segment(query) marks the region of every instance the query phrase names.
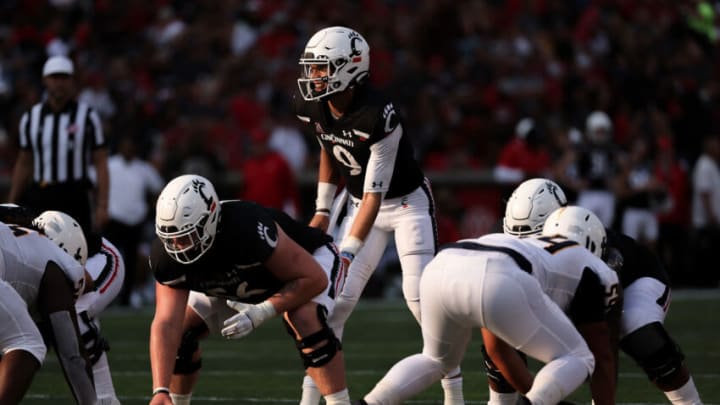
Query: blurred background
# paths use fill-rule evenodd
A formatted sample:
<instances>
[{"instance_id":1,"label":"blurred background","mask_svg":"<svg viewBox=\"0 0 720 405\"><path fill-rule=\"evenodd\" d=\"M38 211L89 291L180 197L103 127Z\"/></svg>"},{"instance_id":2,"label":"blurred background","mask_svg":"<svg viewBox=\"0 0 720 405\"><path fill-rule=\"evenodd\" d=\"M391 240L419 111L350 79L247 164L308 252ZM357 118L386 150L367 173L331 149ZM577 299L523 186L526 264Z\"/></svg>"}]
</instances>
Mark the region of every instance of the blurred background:
<instances>
[{"instance_id":1,"label":"blurred background","mask_svg":"<svg viewBox=\"0 0 720 405\"><path fill-rule=\"evenodd\" d=\"M285 209L297 218L308 219L314 208L318 143L300 131L289 108L299 73L298 60L306 41L318 28L341 24L359 31L371 45L371 84L386 90L405 119L404 127L435 190L441 243L487 233L501 220L507 195L521 180L542 175L561 183L572 203L598 192L612 198L600 208L607 225L637 238L659 253L676 286L718 288L720 265L705 253L717 245L718 222L694 223L695 164L704 154L720 166L717 138L720 133L720 80L718 42L720 2L692 0L366 0L349 2L260 0L200 1L178 0L3 0L0 4L0 189L7 194L17 149L18 122L22 113L44 97L40 69L49 55L68 55L75 63L77 96L100 112L112 155L119 152L129 138L138 157L152 164L165 180L186 172L202 174L218 185L221 198L244 198ZM145 243L153 237L152 211L146 220ZM391 275L396 264L390 255L382 267ZM380 283L375 287L380 295L392 283Z\"/></svg>"}]
</instances>

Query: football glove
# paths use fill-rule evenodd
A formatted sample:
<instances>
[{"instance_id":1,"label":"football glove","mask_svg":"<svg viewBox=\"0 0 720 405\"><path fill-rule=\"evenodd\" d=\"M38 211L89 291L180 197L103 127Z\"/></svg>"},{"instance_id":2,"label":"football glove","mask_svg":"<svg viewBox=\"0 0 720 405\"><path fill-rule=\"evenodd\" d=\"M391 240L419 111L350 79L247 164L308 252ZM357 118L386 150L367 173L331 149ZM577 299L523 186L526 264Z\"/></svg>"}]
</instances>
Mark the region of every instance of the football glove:
<instances>
[{"instance_id":1,"label":"football glove","mask_svg":"<svg viewBox=\"0 0 720 405\"><path fill-rule=\"evenodd\" d=\"M345 251L341 251L340 254L341 261L342 261L345 271L346 275L351 264L355 257L355 255L349 252Z\"/></svg>"},{"instance_id":2,"label":"football glove","mask_svg":"<svg viewBox=\"0 0 720 405\"><path fill-rule=\"evenodd\" d=\"M226 305L238 311L238 313L224 321L224 327L221 331L222 335L229 339L236 339L241 338L247 335L264 322L275 316L277 312L274 307L268 300L256 305L250 305L230 300L228 300Z\"/></svg>"}]
</instances>

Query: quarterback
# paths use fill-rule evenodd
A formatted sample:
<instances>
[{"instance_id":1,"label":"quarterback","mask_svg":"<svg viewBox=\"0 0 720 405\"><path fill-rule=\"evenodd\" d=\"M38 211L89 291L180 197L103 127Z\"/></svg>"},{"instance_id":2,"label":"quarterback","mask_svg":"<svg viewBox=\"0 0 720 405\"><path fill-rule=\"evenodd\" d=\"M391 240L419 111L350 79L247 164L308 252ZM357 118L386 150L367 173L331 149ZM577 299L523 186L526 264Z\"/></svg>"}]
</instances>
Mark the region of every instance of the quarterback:
<instances>
[{"instance_id":1,"label":"quarterback","mask_svg":"<svg viewBox=\"0 0 720 405\"><path fill-rule=\"evenodd\" d=\"M348 277L344 288L340 292L335 310L328 323L342 340L344 325L358 301L366 284L376 268L393 232L401 265L403 296L413 316L420 322L419 283L423 268L436 253L437 233L434 203L430 186L414 156L413 148L406 133L399 112L390 100L369 84L370 46L358 32L346 27L335 26L321 29L310 38L299 61L302 74L297 81L299 90L294 97L294 111L305 131L316 138L321 147L317 189L316 211L309 225L328 231L330 211L339 183L343 182L348 193L347 214L339 230L341 258L348 266ZM463 404L461 374L458 370L450 370L449 377L441 381L445 392L445 405ZM314 394L312 380L305 378L301 405L317 405L319 398Z\"/></svg>"}]
</instances>

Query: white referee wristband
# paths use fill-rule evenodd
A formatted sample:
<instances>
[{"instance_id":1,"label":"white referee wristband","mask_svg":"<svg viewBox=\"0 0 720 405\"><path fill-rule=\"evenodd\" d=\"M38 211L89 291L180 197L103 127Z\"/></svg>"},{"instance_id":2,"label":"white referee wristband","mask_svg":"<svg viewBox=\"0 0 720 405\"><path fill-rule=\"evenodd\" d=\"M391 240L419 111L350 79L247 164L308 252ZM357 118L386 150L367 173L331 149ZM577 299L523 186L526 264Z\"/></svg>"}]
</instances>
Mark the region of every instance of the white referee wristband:
<instances>
[{"instance_id":1,"label":"white referee wristband","mask_svg":"<svg viewBox=\"0 0 720 405\"><path fill-rule=\"evenodd\" d=\"M347 252L357 256L357 252L361 249L364 244L364 242L358 238L351 235L345 238L341 243L339 248L341 252Z\"/></svg>"},{"instance_id":2,"label":"white referee wristband","mask_svg":"<svg viewBox=\"0 0 720 405\"><path fill-rule=\"evenodd\" d=\"M169 396L170 392L169 388L165 387L158 387L152 390L152 396L162 393L168 394Z\"/></svg>"},{"instance_id":3,"label":"white referee wristband","mask_svg":"<svg viewBox=\"0 0 720 405\"><path fill-rule=\"evenodd\" d=\"M323 182L318 182L317 188L316 211L329 212L332 206L336 191L337 191L337 185L331 183Z\"/></svg>"}]
</instances>

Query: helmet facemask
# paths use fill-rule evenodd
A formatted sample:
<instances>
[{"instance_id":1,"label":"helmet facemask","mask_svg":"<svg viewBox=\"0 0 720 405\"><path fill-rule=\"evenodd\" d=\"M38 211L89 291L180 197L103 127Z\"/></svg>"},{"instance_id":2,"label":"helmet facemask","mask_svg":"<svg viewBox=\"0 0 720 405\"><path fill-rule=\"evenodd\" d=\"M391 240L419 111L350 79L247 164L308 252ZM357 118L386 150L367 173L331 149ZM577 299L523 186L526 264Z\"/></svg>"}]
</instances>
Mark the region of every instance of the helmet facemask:
<instances>
[{"instance_id":1,"label":"helmet facemask","mask_svg":"<svg viewBox=\"0 0 720 405\"><path fill-rule=\"evenodd\" d=\"M300 93L305 100L309 101L321 99L335 93L343 91L365 80L369 73L369 48L364 39L355 31L342 27L332 27L321 30L310 39L299 62L301 68L300 77L297 81ZM320 76L317 72L325 72L325 76Z\"/></svg>"},{"instance_id":2,"label":"helmet facemask","mask_svg":"<svg viewBox=\"0 0 720 405\"><path fill-rule=\"evenodd\" d=\"M166 252L172 256L177 261L184 264L188 264L194 262L208 250L212 245L214 237L207 232L205 228L208 218L205 214L195 225L190 225L180 231L174 226L159 226L156 230L156 234L162 242Z\"/></svg>"},{"instance_id":3,"label":"helmet facemask","mask_svg":"<svg viewBox=\"0 0 720 405\"><path fill-rule=\"evenodd\" d=\"M156 211L156 234L161 241L166 252L176 261L183 264L189 264L195 262L212 247L215 237L219 220L219 201L212 185L207 179L196 175L183 175L171 181L159 196Z\"/></svg>"}]
</instances>

